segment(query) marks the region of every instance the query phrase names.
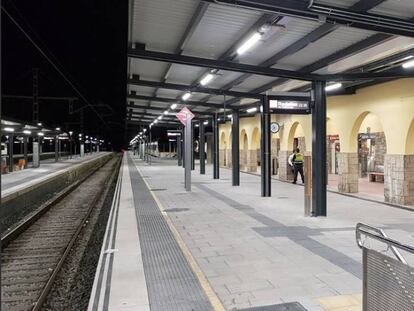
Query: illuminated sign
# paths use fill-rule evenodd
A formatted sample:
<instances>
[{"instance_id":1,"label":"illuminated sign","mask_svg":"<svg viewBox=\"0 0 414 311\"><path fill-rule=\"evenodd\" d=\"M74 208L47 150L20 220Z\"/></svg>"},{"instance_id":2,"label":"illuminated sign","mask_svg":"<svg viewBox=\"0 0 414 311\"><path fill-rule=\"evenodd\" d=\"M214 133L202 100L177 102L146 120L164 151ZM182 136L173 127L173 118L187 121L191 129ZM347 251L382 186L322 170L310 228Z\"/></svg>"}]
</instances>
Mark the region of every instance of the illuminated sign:
<instances>
[{"instance_id":1,"label":"illuminated sign","mask_svg":"<svg viewBox=\"0 0 414 311\"><path fill-rule=\"evenodd\" d=\"M285 100L275 99L271 97L273 96L268 96L270 109L272 113L285 114L311 114L310 101L304 100Z\"/></svg>"}]
</instances>

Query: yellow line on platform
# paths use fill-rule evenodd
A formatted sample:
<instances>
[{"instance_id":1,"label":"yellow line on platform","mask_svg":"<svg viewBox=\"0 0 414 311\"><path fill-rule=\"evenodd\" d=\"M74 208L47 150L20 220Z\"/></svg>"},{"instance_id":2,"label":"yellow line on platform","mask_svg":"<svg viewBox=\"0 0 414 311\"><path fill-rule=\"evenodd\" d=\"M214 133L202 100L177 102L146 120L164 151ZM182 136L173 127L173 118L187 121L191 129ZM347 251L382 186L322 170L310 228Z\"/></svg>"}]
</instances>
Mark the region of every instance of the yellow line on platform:
<instances>
[{"instance_id":1,"label":"yellow line on platform","mask_svg":"<svg viewBox=\"0 0 414 311\"><path fill-rule=\"evenodd\" d=\"M179 246L191 267L191 268L198 279L204 291L213 307L215 311L226 311L224 306L213 289L209 282L207 278L204 274L179 233L170 219L167 213L165 212L162 204L153 191L150 191L161 212L173 234ZM138 171L145 183L149 191L151 189L149 185L137 165L135 164Z\"/></svg>"}]
</instances>

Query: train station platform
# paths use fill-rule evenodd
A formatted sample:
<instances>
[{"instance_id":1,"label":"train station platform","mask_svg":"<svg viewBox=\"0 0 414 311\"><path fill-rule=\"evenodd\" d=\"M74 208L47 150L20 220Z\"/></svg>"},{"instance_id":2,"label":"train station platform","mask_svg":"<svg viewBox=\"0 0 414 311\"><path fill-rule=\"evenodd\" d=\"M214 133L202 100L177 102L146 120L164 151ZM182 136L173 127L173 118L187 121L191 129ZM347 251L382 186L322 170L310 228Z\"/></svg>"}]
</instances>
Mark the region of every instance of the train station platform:
<instances>
[{"instance_id":1,"label":"train station platform","mask_svg":"<svg viewBox=\"0 0 414 311\"><path fill-rule=\"evenodd\" d=\"M51 176L62 172L62 171L74 166L106 154L108 152L98 152L100 153L87 154L83 157L77 156L71 159L61 159L57 162L53 159L42 160L38 168L29 168L19 171L15 171L11 173L1 175L1 195L3 197L31 185L38 183Z\"/></svg>"},{"instance_id":2,"label":"train station platform","mask_svg":"<svg viewBox=\"0 0 414 311\"><path fill-rule=\"evenodd\" d=\"M206 175L200 175L197 169L192 172L192 192L185 192L183 180L184 172L175 161L154 159L151 166L129 153L125 155L90 300L89 311L102 310L280 310L345 311L361 310L362 276L362 254L355 241L355 226L359 221L384 229L390 237L407 244L414 244L414 212L328 192L328 218L304 218L303 187L272 180L272 197L260 198L260 177L249 174L241 174L241 186L231 187L231 171L222 169L219 180L213 180L211 167L207 166Z\"/></svg>"}]
</instances>

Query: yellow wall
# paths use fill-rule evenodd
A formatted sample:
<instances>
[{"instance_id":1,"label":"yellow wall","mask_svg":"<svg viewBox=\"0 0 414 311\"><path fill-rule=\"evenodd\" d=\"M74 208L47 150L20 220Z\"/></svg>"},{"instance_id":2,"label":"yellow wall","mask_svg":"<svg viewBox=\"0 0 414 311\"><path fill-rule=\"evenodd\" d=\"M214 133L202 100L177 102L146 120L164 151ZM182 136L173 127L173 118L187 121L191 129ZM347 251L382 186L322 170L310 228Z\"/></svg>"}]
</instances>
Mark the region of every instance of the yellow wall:
<instances>
[{"instance_id":1,"label":"yellow wall","mask_svg":"<svg viewBox=\"0 0 414 311\"><path fill-rule=\"evenodd\" d=\"M366 127L371 127L371 132L385 132L388 154L414 154L414 78L397 80L366 88L360 90L354 95L336 96L328 97L327 118L327 135L339 134L342 152L357 152L357 139L358 133L366 131ZM272 121L277 121L281 126L280 132L271 136L279 138L281 150L293 150L293 138L304 136L307 150L311 151L312 128L310 115L272 115ZM255 141L260 137L260 113L253 117L240 119L240 131L244 130L248 138L248 149L256 149ZM225 133L227 148L231 148L228 143L231 132L231 126L229 122L220 126L220 131Z\"/></svg>"}]
</instances>

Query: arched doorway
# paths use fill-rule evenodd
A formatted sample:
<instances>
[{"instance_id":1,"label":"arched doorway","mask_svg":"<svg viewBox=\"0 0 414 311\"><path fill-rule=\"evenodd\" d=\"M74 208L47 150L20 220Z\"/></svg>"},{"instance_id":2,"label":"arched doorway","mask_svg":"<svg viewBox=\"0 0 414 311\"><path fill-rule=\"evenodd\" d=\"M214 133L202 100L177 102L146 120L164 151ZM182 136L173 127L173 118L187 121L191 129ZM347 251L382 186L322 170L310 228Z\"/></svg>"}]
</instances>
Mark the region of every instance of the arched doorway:
<instances>
[{"instance_id":1,"label":"arched doorway","mask_svg":"<svg viewBox=\"0 0 414 311\"><path fill-rule=\"evenodd\" d=\"M302 153L306 153L306 143L304 130L302 126L299 122L294 122L289 132L288 145L290 147L290 151L297 149L295 148L299 148Z\"/></svg>"},{"instance_id":2,"label":"arched doorway","mask_svg":"<svg viewBox=\"0 0 414 311\"><path fill-rule=\"evenodd\" d=\"M355 157L354 164L347 167L347 173L350 185L347 185L348 191L344 192L359 192L364 194L364 196L380 199L384 199L384 170L385 158L387 151L386 137L384 131L380 118L376 115L367 111L358 116L354 123L351 134L350 141L352 149L357 151Z\"/></svg>"}]
</instances>

